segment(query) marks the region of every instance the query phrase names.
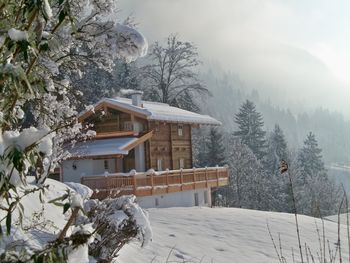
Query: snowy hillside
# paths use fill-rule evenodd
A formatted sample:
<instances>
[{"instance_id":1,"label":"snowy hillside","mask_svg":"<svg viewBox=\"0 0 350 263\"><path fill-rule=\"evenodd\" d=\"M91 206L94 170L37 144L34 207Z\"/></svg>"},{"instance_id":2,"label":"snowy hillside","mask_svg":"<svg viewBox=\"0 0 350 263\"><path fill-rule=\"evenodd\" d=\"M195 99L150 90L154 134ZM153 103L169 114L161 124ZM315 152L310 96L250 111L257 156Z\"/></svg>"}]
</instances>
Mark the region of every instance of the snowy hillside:
<instances>
[{"instance_id":1,"label":"snowy hillside","mask_svg":"<svg viewBox=\"0 0 350 263\"><path fill-rule=\"evenodd\" d=\"M166 263L169 252L172 252L168 262L198 262L207 263L211 262L218 263L226 263L230 262L241 263L251 262L256 263L269 262L279 262L267 230L267 221L278 244L278 233L281 234L283 253L288 262L292 262L292 246L297 263L299 258L294 219L294 215L290 214L258 211L232 208L182 208L150 209L149 213L154 235L153 242L147 247L142 249L136 244L127 245L121 251L118 263L158 263ZM316 257L319 245L315 222L321 229L321 220L306 216L300 216L299 219L302 243L307 243ZM326 239L329 239L331 247L334 251L337 237L337 223L325 221ZM345 226L341 226L342 236L343 241L346 241L345 236L346 231ZM348 261L347 251L344 251L343 261Z\"/></svg>"}]
</instances>

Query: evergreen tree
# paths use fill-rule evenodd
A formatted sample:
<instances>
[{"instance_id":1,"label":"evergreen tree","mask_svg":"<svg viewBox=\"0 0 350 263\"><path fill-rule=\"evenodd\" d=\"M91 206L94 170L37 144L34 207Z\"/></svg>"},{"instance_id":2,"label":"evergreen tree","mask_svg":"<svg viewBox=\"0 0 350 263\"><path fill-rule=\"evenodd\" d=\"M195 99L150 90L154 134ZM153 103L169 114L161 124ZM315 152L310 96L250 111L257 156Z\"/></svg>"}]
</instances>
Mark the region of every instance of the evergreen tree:
<instances>
[{"instance_id":1,"label":"evergreen tree","mask_svg":"<svg viewBox=\"0 0 350 263\"><path fill-rule=\"evenodd\" d=\"M260 162L253 153L248 146L238 140L234 140L231 145L232 145L231 151L228 157L228 161L230 169L230 176L229 185L218 189L218 196L220 196L222 205L232 207L238 207L262 210L271 210L272 206L275 202L270 187L271 183L267 179L262 166Z\"/></svg>"},{"instance_id":2,"label":"evergreen tree","mask_svg":"<svg viewBox=\"0 0 350 263\"><path fill-rule=\"evenodd\" d=\"M333 179L329 178L325 172L315 173L311 176L303 177L303 170L298 171L300 172L295 173L294 180L294 192L297 202L297 213L309 215L314 217L318 217L332 215L336 214L338 211L340 202L342 197L342 193L341 188L337 185Z\"/></svg>"},{"instance_id":3,"label":"evergreen tree","mask_svg":"<svg viewBox=\"0 0 350 263\"><path fill-rule=\"evenodd\" d=\"M253 102L247 100L240 108L239 112L235 116L235 121L238 125L238 131L234 131L234 136L239 137L241 141L249 147L259 160L260 160L264 157L266 148L266 141L265 137L266 133L263 129L264 124L261 113L257 112L256 108Z\"/></svg>"},{"instance_id":4,"label":"evergreen tree","mask_svg":"<svg viewBox=\"0 0 350 263\"><path fill-rule=\"evenodd\" d=\"M222 133L219 132L217 128L211 128L210 131L209 136L209 140L207 146L207 166L217 166L215 165L221 166L225 165L225 158L226 160L225 153L225 148L223 142L223 137Z\"/></svg>"},{"instance_id":5,"label":"evergreen tree","mask_svg":"<svg viewBox=\"0 0 350 263\"><path fill-rule=\"evenodd\" d=\"M319 149L318 143L315 136L311 131L307 136L306 140L304 141L304 145L300 152L299 151L298 159L299 165L302 170L302 177L304 178L307 176L314 177L314 175L318 174L318 175L327 173L326 172L326 171L322 157L322 151L320 147Z\"/></svg>"},{"instance_id":6,"label":"evergreen tree","mask_svg":"<svg viewBox=\"0 0 350 263\"><path fill-rule=\"evenodd\" d=\"M287 147L287 143L283 132L281 128L276 124L273 130L268 139L267 152L264 161L266 171L271 175L277 175L279 172L279 166L281 161L283 160L288 161Z\"/></svg>"},{"instance_id":7,"label":"evergreen tree","mask_svg":"<svg viewBox=\"0 0 350 263\"><path fill-rule=\"evenodd\" d=\"M212 167L218 165L218 166L222 166L226 164L225 148L224 146L222 133L219 132L217 128L211 128L209 132L209 137L207 142L205 156L204 161L205 161L204 165ZM220 194L218 189L213 189L212 192L212 203L214 206L218 204L219 197L218 195Z\"/></svg>"},{"instance_id":8,"label":"evergreen tree","mask_svg":"<svg viewBox=\"0 0 350 263\"><path fill-rule=\"evenodd\" d=\"M304 146L300 151L297 159L300 170L299 181L297 185L297 191L299 203L299 209L301 213L311 215L316 217L329 215L335 213L338 207L338 204L340 200L340 193L338 188L334 181L329 178L322 157L322 150L318 145L315 135L311 132L310 132L304 142Z\"/></svg>"},{"instance_id":9,"label":"evergreen tree","mask_svg":"<svg viewBox=\"0 0 350 263\"><path fill-rule=\"evenodd\" d=\"M289 161L288 154L287 143L283 133L282 129L276 124L273 131L269 135L266 155L263 161L265 170L267 174L269 181L269 188L271 193L274 197L274 203L270 205L272 206L273 210L283 212L292 212L291 205L291 196L289 184L285 177L280 175L279 167L282 160Z\"/></svg>"}]
</instances>

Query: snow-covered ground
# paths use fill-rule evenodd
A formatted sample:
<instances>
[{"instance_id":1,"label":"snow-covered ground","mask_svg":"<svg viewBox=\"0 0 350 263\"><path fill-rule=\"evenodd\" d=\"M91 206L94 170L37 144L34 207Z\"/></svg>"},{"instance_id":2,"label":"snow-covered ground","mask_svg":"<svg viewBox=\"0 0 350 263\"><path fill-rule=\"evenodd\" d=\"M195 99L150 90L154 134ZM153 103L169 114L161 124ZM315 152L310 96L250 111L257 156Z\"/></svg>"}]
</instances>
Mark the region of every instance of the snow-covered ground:
<instances>
[{"instance_id":1,"label":"snow-covered ground","mask_svg":"<svg viewBox=\"0 0 350 263\"><path fill-rule=\"evenodd\" d=\"M347 225L347 221L349 220L349 225L350 223L350 213L347 215L345 212L344 214L340 214L339 220L340 224L345 225ZM334 215L326 217L326 220L332 221L337 223L338 221L338 215Z\"/></svg>"},{"instance_id":2,"label":"snow-covered ground","mask_svg":"<svg viewBox=\"0 0 350 263\"><path fill-rule=\"evenodd\" d=\"M293 214L266 212L233 208L180 208L148 209L154 235L153 242L145 249L136 244L127 245L121 251L117 262L124 263L165 263L170 252L171 254L167 262L176 262L227 263L231 262L240 263L279 262L267 229L267 221L278 246L278 233L280 233L283 252L283 256L287 257L287 262L292 262L292 249L293 247L296 262L299 262L298 245ZM316 258L316 254L319 250L319 241L316 228L316 223L321 231L322 227L321 221L312 217L304 216L298 216L299 220L302 244L307 243ZM326 241L329 240L331 248L335 251L335 245L337 238L337 223L325 220ZM345 248L346 236L346 226L341 225L341 235L343 246L343 262L348 261L348 252Z\"/></svg>"}]
</instances>

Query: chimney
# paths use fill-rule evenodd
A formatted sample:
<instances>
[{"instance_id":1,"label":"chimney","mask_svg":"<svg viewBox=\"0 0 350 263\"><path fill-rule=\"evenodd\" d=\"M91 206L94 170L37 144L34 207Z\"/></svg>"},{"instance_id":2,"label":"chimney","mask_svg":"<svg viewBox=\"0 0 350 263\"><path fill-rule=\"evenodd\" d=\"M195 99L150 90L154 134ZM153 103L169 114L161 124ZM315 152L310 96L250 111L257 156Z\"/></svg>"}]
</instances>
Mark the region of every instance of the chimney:
<instances>
[{"instance_id":1,"label":"chimney","mask_svg":"<svg viewBox=\"0 0 350 263\"><path fill-rule=\"evenodd\" d=\"M140 107L142 107L142 96L143 92L142 91L138 91L136 90L131 94L132 104L132 105Z\"/></svg>"}]
</instances>

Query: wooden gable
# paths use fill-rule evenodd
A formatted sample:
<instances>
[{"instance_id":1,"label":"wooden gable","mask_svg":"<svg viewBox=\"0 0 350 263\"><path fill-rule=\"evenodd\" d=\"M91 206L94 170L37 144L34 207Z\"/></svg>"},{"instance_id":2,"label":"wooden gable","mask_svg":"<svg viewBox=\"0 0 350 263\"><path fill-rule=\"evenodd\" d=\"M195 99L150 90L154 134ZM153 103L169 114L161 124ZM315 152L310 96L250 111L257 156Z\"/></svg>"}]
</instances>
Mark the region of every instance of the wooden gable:
<instances>
[{"instance_id":1,"label":"wooden gable","mask_svg":"<svg viewBox=\"0 0 350 263\"><path fill-rule=\"evenodd\" d=\"M140 113L125 109L126 108L118 107L118 106L111 103L106 102L102 102L100 103L99 103L95 106L94 111L92 110L84 112L79 118L78 117L79 122L83 122L89 117L93 115L97 112L102 110L103 111L107 111L107 109L113 109L118 111L123 112L130 115L131 116L135 116L144 119L146 119L146 115Z\"/></svg>"},{"instance_id":2,"label":"wooden gable","mask_svg":"<svg viewBox=\"0 0 350 263\"><path fill-rule=\"evenodd\" d=\"M133 128L133 122L137 122L142 124L144 126L148 123L142 116L142 118L132 112L125 111L124 109L120 109L111 105L107 104L102 107L96 107L94 112L90 112L81 116L80 121L84 124L93 124L95 127L91 128L97 132L97 138L113 137L113 134L117 136L127 136L132 134ZM144 127L142 131L146 131ZM116 132L119 134L114 134Z\"/></svg>"}]
</instances>

